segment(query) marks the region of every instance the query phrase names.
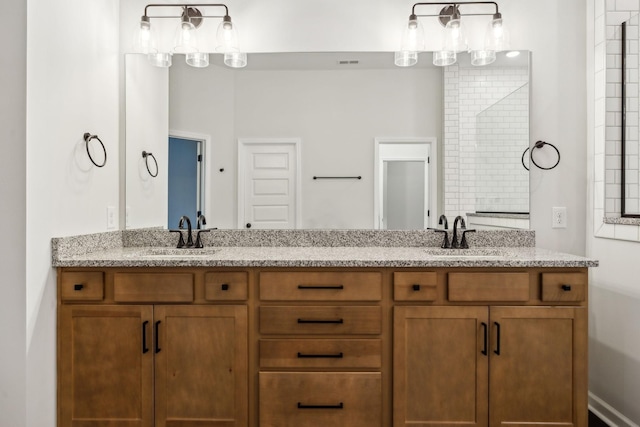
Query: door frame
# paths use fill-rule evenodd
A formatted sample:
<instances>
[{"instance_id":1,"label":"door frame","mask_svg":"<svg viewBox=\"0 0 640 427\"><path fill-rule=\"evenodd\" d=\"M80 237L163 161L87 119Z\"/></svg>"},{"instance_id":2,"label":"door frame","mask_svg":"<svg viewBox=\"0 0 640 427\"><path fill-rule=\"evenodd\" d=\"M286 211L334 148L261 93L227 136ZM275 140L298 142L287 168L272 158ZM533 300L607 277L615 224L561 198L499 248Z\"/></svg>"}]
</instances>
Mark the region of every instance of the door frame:
<instances>
[{"instance_id":1,"label":"door frame","mask_svg":"<svg viewBox=\"0 0 640 427\"><path fill-rule=\"evenodd\" d=\"M428 197L424 200L428 202L428 209L431 214L428 218L425 224L425 229L434 226L438 210L438 162L437 137L376 137L374 140L374 200L373 219L374 229L381 229L382 222L381 219L382 209L383 173L382 173L384 161L426 161L427 171L426 178L428 182L424 189L428 192ZM418 144L427 145L429 150L427 157L421 156L410 157L406 156L384 157L380 156L380 145L390 145L392 144Z\"/></svg>"},{"instance_id":2,"label":"door frame","mask_svg":"<svg viewBox=\"0 0 640 427\"><path fill-rule=\"evenodd\" d=\"M169 138L175 138L191 140L200 142L202 160L199 165L197 188L197 194L200 210L203 215L209 211L207 204L208 199L206 196L206 192L211 190L212 181L209 176L207 157L211 149L211 135L174 129L170 129L168 134L167 143ZM168 156L168 144L167 147L167 161L169 161Z\"/></svg>"},{"instance_id":3,"label":"door frame","mask_svg":"<svg viewBox=\"0 0 640 427\"><path fill-rule=\"evenodd\" d=\"M240 229L244 229L245 209L245 171L246 167L244 160L248 146L285 145L291 145L294 147L296 163L295 180L295 228L300 230L302 222L301 219L302 206L301 197L302 193L301 188L301 138L238 138L238 176L237 199L237 221L236 228Z\"/></svg>"}]
</instances>

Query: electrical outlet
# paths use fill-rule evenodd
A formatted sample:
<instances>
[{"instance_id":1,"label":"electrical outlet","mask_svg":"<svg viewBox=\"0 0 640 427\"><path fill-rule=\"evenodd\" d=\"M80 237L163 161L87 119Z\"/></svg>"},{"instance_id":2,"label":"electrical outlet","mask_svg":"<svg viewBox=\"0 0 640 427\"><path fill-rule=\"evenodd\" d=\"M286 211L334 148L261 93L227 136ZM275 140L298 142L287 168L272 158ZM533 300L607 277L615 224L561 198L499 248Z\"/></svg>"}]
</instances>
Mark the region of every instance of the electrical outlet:
<instances>
[{"instance_id":1,"label":"electrical outlet","mask_svg":"<svg viewBox=\"0 0 640 427\"><path fill-rule=\"evenodd\" d=\"M116 208L113 206L108 206L107 209L107 229L115 229L116 227Z\"/></svg>"},{"instance_id":2,"label":"electrical outlet","mask_svg":"<svg viewBox=\"0 0 640 427\"><path fill-rule=\"evenodd\" d=\"M566 207L552 207L552 228L567 228L567 214Z\"/></svg>"}]
</instances>

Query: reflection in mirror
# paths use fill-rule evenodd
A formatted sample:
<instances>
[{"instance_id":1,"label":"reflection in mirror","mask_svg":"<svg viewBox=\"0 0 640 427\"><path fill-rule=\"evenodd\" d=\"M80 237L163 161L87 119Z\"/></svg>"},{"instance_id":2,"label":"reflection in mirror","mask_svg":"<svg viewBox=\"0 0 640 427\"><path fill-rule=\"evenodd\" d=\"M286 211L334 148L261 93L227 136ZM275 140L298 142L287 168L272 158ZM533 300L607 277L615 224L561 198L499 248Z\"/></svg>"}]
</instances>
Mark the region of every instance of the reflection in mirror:
<instances>
[{"instance_id":1,"label":"reflection in mirror","mask_svg":"<svg viewBox=\"0 0 640 427\"><path fill-rule=\"evenodd\" d=\"M622 143L621 158L621 216L640 218L640 120L639 114L640 110L640 75L639 59L640 55L639 16L636 15L621 25L622 50L621 54L622 62L622 118L621 135Z\"/></svg>"},{"instance_id":2,"label":"reflection in mirror","mask_svg":"<svg viewBox=\"0 0 640 427\"><path fill-rule=\"evenodd\" d=\"M437 169L422 183L435 207L420 227L434 226L440 213L452 215L475 213L492 195L479 192L476 164L484 164L484 160L476 160L476 128L476 116L519 88L528 94L529 54L525 52L516 60L509 60L502 55L491 67L473 67L462 58L454 67L436 68L426 59L410 69L394 67L392 53L342 53L251 54L247 68L235 71L221 65L222 59L213 54L209 69L193 69L177 59L170 69L153 68L141 55L126 55L126 199L128 228L178 226L169 222L167 205L169 136L193 135L204 141L204 176L201 186L203 209L209 227L235 228L244 226L238 214L238 141L242 139L300 139L301 228L369 229L381 227L374 212L378 205L374 181L378 168L375 161L374 141L381 138L434 140ZM159 164L158 178L151 180L140 171L139 154L142 149L155 153ZM313 176L363 176L358 180L313 180ZM527 185L514 192L529 203ZM528 121L528 104L518 120ZM500 157L509 150L499 148L493 157ZM521 165L519 157L514 164Z\"/></svg>"}]
</instances>

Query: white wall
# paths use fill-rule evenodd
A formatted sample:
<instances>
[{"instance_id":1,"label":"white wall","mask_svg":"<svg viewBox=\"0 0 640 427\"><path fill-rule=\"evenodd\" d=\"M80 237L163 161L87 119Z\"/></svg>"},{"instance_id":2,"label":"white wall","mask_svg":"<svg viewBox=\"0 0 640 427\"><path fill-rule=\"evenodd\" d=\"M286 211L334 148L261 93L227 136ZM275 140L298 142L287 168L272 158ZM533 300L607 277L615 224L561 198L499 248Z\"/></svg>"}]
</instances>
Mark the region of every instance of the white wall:
<instances>
[{"instance_id":1,"label":"white wall","mask_svg":"<svg viewBox=\"0 0 640 427\"><path fill-rule=\"evenodd\" d=\"M7 41L0 56L0 141L0 159L0 235L4 239L0 249L0 269L2 276L0 287L0 345L0 425L20 427L26 424L26 289L25 285L26 263L26 172L26 55L27 34L25 26L27 21L25 1L17 0L8 0L1 6L12 13L0 13L0 39Z\"/></svg>"},{"instance_id":2,"label":"white wall","mask_svg":"<svg viewBox=\"0 0 640 427\"><path fill-rule=\"evenodd\" d=\"M587 49L589 56L587 66L589 101L588 127L589 131L589 194L587 240L587 252L589 256L600 260L600 266L592 270L590 298L589 339L590 368L589 373L590 405L614 425L627 426L640 425L640 327L640 288L638 281L640 270L638 260L640 256L639 227L634 225L614 224L603 224L604 213L619 212L619 196L616 201L610 198L616 191L616 168L619 164L619 151L616 163L615 151L616 141L619 149L619 128L616 133L616 121L609 108L620 104L615 98L615 89L608 78L615 73L607 73L606 66L616 66L615 60L609 63L605 60L608 50L606 39L615 36L614 27L631 15L629 11L638 12L638 2L619 2L611 0L588 0L588 42ZM618 176L617 192L621 191Z\"/></svg>"},{"instance_id":3,"label":"white wall","mask_svg":"<svg viewBox=\"0 0 640 427\"><path fill-rule=\"evenodd\" d=\"M27 212L26 303L27 345L27 425L35 427L55 426L56 366L55 326L56 322L56 292L55 273L51 266L51 237L106 231L107 206L118 208L118 115L119 106L118 85L118 2L114 0L67 0L63 1L31 0L27 3L28 34L27 51ZM97 134L104 143L108 154L106 165L99 169L89 162L82 137L85 132ZM16 216L24 215L23 211L16 209Z\"/></svg>"}]
</instances>

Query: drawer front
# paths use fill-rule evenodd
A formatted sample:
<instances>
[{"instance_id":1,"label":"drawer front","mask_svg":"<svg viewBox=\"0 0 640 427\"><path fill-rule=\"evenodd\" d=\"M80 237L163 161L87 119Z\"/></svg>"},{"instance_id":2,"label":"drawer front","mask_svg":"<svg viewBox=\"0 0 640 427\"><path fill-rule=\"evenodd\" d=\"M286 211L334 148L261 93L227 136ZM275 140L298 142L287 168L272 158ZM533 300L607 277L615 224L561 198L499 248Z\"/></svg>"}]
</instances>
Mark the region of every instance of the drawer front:
<instances>
[{"instance_id":1,"label":"drawer front","mask_svg":"<svg viewBox=\"0 0 640 427\"><path fill-rule=\"evenodd\" d=\"M394 272L393 277L394 300L399 301L435 301L437 298L437 274L434 272Z\"/></svg>"},{"instance_id":2,"label":"drawer front","mask_svg":"<svg viewBox=\"0 0 640 427\"><path fill-rule=\"evenodd\" d=\"M260 332L264 334L380 334L382 325L381 308L377 306L294 306L290 307L276 306L261 306L259 312L260 316L259 320Z\"/></svg>"},{"instance_id":3,"label":"drawer front","mask_svg":"<svg viewBox=\"0 0 640 427\"><path fill-rule=\"evenodd\" d=\"M527 302L530 298L529 273L448 273L448 300L459 302L486 301L509 302Z\"/></svg>"},{"instance_id":4,"label":"drawer front","mask_svg":"<svg viewBox=\"0 0 640 427\"><path fill-rule=\"evenodd\" d=\"M259 278L260 299L267 301L354 301L379 301L382 297L382 274L378 272L261 272Z\"/></svg>"},{"instance_id":5,"label":"drawer front","mask_svg":"<svg viewBox=\"0 0 640 427\"><path fill-rule=\"evenodd\" d=\"M60 287L61 285L61 301L101 301L104 297L104 276L102 272L63 272L61 275Z\"/></svg>"},{"instance_id":6,"label":"drawer front","mask_svg":"<svg viewBox=\"0 0 640 427\"><path fill-rule=\"evenodd\" d=\"M205 274L205 299L209 301L230 300L247 300L248 296L248 272L210 272Z\"/></svg>"},{"instance_id":7,"label":"drawer front","mask_svg":"<svg viewBox=\"0 0 640 427\"><path fill-rule=\"evenodd\" d=\"M376 339L268 339L262 339L259 344L259 359L261 368L360 368L378 369L381 367L382 355L381 340Z\"/></svg>"},{"instance_id":8,"label":"drawer front","mask_svg":"<svg viewBox=\"0 0 640 427\"><path fill-rule=\"evenodd\" d=\"M367 427L382 426L382 407L381 374L365 372L326 373L280 372L260 372L259 377L259 402L260 426L289 426L322 427L334 426Z\"/></svg>"},{"instance_id":9,"label":"drawer front","mask_svg":"<svg viewBox=\"0 0 640 427\"><path fill-rule=\"evenodd\" d=\"M585 301L587 289L587 275L582 273L542 273L542 288L541 297L543 301L550 302L580 302Z\"/></svg>"},{"instance_id":10,"label":"drawer front","mask_svg":"<svg viewBox=\"0 0 640 427\"><path fill-rule=\"evenodd\" d=\"M192 302L194 298L194 276L190 273L116 273L114 276L114 300L117 302Z\"/></svg>"}]
</instances>

